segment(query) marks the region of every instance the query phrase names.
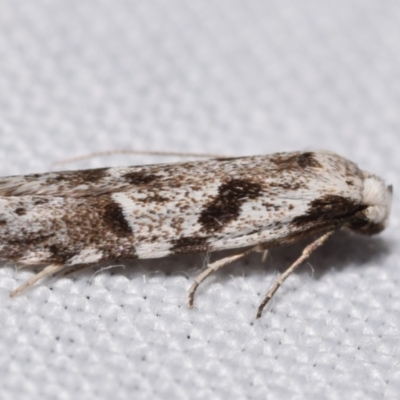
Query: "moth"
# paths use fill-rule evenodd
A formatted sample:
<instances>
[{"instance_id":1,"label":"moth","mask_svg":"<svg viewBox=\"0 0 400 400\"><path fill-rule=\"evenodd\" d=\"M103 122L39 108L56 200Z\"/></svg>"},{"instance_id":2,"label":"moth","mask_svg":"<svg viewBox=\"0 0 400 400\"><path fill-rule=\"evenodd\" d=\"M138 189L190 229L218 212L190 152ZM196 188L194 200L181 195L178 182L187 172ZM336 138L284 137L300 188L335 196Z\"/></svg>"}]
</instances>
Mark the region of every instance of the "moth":
<instances>
[{"instance_id":1,"label":"moth","mask_svg":"<svg viewBox=\"0 0 400 400\"><path fill-rule=\"evenodd\" d=\"M194 293L201 282L212 273L237 259L255 251L265 252L276 246L288 245L306 237L313 237L312 241L293 264L279 276L259 306L257 317L261 316L262 310L283 282L316 248L320 246L336 231L343 228L360 234L369 235L379 233L386 227L391 208L392 188L377 176L361 170L352 162L329 151L293 152L234 158L220 158L180 163L53 172L0 178L0 258L21 265L39 265L42 269L10 294L14 296L40 279L61 271L73 271L107 260L142 259L163 257L175 254L206 252L228 249L240 249L240 253L215 261L196 277L189 291L189 307L193 306Z\"/></svg>"}]
</instances>

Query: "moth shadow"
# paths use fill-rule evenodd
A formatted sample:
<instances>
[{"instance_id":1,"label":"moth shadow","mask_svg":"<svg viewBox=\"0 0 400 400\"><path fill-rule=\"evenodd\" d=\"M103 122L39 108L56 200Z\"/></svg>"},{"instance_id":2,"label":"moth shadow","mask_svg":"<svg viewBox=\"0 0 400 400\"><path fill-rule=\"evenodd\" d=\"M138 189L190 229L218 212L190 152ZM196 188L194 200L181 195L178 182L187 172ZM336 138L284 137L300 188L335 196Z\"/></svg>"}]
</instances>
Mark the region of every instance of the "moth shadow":
<instances>
[{"instance_id":1,"label":"moth shadow","mask_svg":"<svg viewBox=\"0 0 400 400\"><path fill-rule=\"evenodd\" d=\"M361 267L369 262L379 262L390 250L390 242L379 237L363 237L342 231L335 234L322 246L315 251L298 269L295 273L305 273L310 274L310 267L314 278L318 279L333 268L341 270L354 265ZM206 267L207 263L235 254L240 254L240 250L219 251L211 254L192 254L166 257L157 259L133 260L125 260L121 262L109 262L95 266L91 266L69 276L76 278L83 275L90 279L95 274L102 273L112 275L125 276L130 279L159 274L165 276L179 275L184 276L190 281ZM301 254L303 249L312 241L308 238L292 245L271 249L266 262L262 262L260 253L253 253L219 270L215 275L223 279L227 279L231 276L239 276L264 275L266 270L272 273L282 272L290 266Z\"/></svg>"},{"instance_id":2,"label":"moth shadow","mask_svg":"<svg viewBox=\"0 0 400 400\"><path fill-rule=\"evenodd\" d=\"M365 264L373 262L378 262L383 259L389 253L391 245L387 240L379 237L370 237L355 235L345 231L339 231L332 236L328 241L314 251L312 255L305 261L299 267L295 273L305 273L309 274L311 269L314 278L318 279L333 269L340 271L352 266L356 266L362 268ZM307 239L289 246L271 249L265 268L269 270L283 272L301 255L304 249L313 239ZM260 265L254 253L249 261L256 265Z\"/></svg>"}]
</instances>

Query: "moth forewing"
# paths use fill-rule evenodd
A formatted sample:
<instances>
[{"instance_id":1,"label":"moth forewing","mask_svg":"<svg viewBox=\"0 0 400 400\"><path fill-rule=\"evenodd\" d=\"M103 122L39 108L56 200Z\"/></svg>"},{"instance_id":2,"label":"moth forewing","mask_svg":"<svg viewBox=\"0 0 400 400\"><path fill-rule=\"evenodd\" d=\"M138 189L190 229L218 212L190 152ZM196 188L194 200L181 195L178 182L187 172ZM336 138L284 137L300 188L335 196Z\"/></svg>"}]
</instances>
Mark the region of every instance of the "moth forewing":
<instances>
[{"instance_id":1,"label":"moth forewing","mask_svg":"<svg viewBox=\"0 0 400 400\"><path fill-rule=\"evenodd\" d=\"M235 256L214 262L206 271L197 277L189 295L191 306L196 286L209 274L252 251L259 251L294 242L305 237L317 235L318 239L305 249L302 255L277 281L267 296L264 305L283 281L312 251L326 240L332 232L343 227L364 234L375 234L385 228L390 212L391 190L381 178L362 171L352 162L333 153L325 151L282 153L248 157L215 159L182 163L55 172L0 178L0 251L2 259L26 265L39 264L44 266L40 273L11 293L16 294L40 278L68 268L114 260L154 258L193 252L208 252L236 248L247 248Z\"/></svg>"}]
</instances>

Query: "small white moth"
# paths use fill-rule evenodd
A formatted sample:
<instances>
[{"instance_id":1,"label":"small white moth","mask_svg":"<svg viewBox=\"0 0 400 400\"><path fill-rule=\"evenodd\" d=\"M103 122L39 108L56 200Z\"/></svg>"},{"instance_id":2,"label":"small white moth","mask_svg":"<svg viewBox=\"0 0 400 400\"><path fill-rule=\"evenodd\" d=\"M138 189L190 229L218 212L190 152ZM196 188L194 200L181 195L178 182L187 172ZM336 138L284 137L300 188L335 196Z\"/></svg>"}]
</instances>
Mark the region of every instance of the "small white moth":
<instances>
[{"instance_id":1,"label":"small white moth","mask_svg":"<svg viewBox=\"0 0 400 400\"><path fill-rule=\"evenodd\" d=\"M223 158L181 163L57 172L0 178L0 258L24 265L44 265L42 270L10 294L15 295L41 278L65 269L66 273L106 260L118 260L132 258L145 259L192 252L209 252L226 249L245 248L241 253L214 262L196 278L189 292L189 307L193 306L194 294L199 284L213 272L253 251L265 252L272 247L286 245L308 236L317 236L316 240L306 247L301 255L276 281L266 295L258 310L257 317L282 283L315 249L324 243L333 232L341 228L368 235L378 233L385 228L390 213L392 190L381 178L361 170L354 163L331 152L318 151L314 152L297 152L236 158Z\"/></svg>"}]
</instances>

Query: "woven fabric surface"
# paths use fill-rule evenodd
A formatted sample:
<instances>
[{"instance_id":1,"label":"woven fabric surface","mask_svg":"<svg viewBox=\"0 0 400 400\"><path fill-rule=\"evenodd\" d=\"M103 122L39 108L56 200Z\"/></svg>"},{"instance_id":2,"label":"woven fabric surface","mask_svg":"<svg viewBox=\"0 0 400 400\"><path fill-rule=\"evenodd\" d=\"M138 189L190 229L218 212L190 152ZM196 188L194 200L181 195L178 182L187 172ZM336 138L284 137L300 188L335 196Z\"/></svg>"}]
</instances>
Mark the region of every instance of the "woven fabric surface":
<instances>
[{"instance_id":1,"label":"woven fabric surface","mask_svg":"<svg viewBox=\"0 0 400 400\"><path fill-rule=\"evenodd\" d=\"M95 158L54 168L53 163L70 157L110 149L160 150L235 155L266 154L281 151L325 148L337 152L393 184L395 194L390 225L380 236L367 238L339 232L310 258L280 289L260 320L255 320L256 308L273 281L301 252L307 241L272 251L264 264L259 254L250 255L209 278L199 289L193 311L186 308L187 288L209 258L202 254L104 265L67 277L51 278L11 299L8 293L35 272L31 269L17 270L15 264L3 263L0 269L0 394L2 399L190 399L398 399L400 394L400 240L398 192L400 185L400 4L394 1L352 0L326 1L308 0L300 2L219 0L194 2L180 0L158 1L51 1L20 2L0 0L0 174L6 175L93 167L176 161L180 158L120 156ZM211 254L211 261L226 255Z\"/></svg>"}]
</instances>

